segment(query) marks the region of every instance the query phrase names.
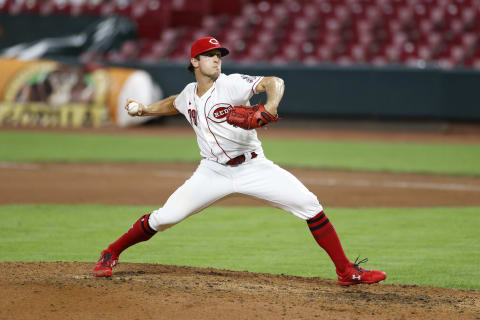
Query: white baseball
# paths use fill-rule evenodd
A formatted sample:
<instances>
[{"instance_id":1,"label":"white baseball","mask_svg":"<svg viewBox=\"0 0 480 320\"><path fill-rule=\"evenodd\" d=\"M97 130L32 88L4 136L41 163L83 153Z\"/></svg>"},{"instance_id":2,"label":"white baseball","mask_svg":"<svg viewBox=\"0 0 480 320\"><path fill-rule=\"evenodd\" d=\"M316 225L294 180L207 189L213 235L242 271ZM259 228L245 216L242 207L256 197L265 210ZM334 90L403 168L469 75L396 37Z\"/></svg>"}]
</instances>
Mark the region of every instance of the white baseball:
<instances>
[{"instance_id":1,"label":"white baseball","mask_svg":"<svg viewBox=\"0 0 480 320\"><path fill-rule=\"evenodd\" d=\"M128 105L128 113L131 115L138 115L139 108L139 104L136 102L130 102Z\"/></svg>"}]
</instances>

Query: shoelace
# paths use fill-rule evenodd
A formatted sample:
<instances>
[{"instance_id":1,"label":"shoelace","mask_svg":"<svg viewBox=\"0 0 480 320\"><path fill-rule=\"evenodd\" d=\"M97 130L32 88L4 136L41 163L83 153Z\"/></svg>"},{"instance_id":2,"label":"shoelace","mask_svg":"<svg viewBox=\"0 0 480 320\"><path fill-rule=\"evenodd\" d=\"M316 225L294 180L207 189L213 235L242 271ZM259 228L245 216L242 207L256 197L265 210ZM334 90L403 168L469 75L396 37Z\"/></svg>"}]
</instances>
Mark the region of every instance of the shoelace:
<instances>
[{"instance_id":1,"label":"shoelace","mask_svg":"<svg viewBox=\"0 0 480 320\"><path fill-rule=\"evenodd\" d=\"M112 258L111 260L111 254L107 253L105 253L102 258L102 264L100 265L105 266L111 266L112 262L111 263Z\"/></svg>"},{"instance_id":2,"label":"shoelace","mask_svg":"<svg viewBox=\"0 0 480 320\"><path fill-rule=\"evenodd\" d=\"M355 258L354 266L353 266L358 272L363 273L363 271L369 271L364 269L358 266L360 265L360 264L368 262L368 258L365 258L359 261L358 260L360 256L357 256L356 260Z\"/></svg>"}]
</instances>

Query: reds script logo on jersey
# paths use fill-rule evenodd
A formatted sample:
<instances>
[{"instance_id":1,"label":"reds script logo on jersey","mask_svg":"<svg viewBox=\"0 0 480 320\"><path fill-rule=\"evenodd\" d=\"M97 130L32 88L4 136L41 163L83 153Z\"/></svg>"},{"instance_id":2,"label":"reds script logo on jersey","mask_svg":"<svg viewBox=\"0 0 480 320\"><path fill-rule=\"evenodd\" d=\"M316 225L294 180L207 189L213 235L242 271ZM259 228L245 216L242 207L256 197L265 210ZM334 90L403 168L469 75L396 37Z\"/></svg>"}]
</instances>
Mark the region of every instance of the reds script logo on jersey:
<instances>
[{"instance_id":1,"label":"reds script logo on jersey","mask_svg":"<svg viewBox=\"0 0 480 320\"><path fill-rule=\"evenodd\" d=\"M224 122L226 121L226 117L233 107L229 104L225 103L220 103L213 106L212 107L208 113L208 119L214 122L219 123Z\"/></svg>"}]
</instances>

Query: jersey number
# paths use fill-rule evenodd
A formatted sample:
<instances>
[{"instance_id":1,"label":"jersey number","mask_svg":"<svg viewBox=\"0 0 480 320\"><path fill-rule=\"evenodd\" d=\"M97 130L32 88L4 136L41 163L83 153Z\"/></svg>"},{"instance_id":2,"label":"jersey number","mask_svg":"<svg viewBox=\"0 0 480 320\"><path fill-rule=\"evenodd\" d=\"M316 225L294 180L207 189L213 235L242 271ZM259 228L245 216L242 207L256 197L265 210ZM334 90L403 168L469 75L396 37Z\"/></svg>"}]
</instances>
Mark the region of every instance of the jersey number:
<instances>
[{"instance_id":1,"label":"jersey number","mask_svg":"<svg viewBox=\"0 0 480 320\"><path fill-rule=\"evenodd\" d=\"M198 126L197 121L197 114L196 110L192 109L188 109L188 113L190 118L190 121L192 125L195 124L195 126Z\"/></svg>"}]
</instances>

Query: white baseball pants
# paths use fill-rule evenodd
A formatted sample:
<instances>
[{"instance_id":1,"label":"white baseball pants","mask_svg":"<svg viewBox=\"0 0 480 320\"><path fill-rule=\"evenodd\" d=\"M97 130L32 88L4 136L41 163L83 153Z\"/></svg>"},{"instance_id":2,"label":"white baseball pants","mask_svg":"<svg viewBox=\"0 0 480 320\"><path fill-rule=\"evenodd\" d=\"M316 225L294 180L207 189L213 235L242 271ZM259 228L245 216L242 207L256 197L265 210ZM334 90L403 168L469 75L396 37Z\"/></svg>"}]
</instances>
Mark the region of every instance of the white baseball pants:
<instances>
[{"instance_id":1,"label":"white baseball pants","mask_svg":"<svg viewBox=\"0 0 480 320\"><path fill-rule=\"evenodd\" d=\"M223 165L210 160L203 159L193 175L171 195L163 207L152 212L149 219L150 226L157 231L162 231L178 223L224 197L234 193L244 194L265 200L275 207L283 209L304 220L308 220L318 214L323 209L316 196L312 193L293 175L267 159L262 154L253 159L249 159L244 163L234 166Z\"/></svg>"}]
</instances>

